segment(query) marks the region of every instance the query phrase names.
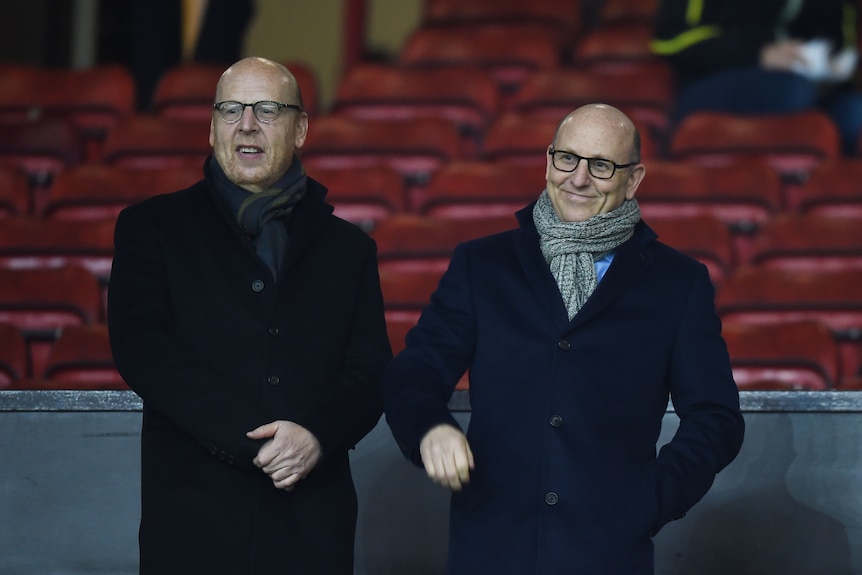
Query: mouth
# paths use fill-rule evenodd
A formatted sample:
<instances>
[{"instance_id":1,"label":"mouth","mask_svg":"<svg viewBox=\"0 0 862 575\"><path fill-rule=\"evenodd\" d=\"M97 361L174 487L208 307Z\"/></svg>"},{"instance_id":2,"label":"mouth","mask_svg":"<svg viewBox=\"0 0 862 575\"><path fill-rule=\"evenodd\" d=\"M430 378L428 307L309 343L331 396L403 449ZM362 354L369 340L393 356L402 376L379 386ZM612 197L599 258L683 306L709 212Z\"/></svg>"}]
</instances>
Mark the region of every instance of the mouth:
<instances>
[{"instance_id":1,"label":"mouth","mask_svg":"<svg viewBox=\"0 0 862 575\"><path fill-rule=\"evenodd\" d=\"M235 148L236 152L243 156L256 156L264 153L262 149L256 146L240 145Z\"/></svg>"}]
</instances>

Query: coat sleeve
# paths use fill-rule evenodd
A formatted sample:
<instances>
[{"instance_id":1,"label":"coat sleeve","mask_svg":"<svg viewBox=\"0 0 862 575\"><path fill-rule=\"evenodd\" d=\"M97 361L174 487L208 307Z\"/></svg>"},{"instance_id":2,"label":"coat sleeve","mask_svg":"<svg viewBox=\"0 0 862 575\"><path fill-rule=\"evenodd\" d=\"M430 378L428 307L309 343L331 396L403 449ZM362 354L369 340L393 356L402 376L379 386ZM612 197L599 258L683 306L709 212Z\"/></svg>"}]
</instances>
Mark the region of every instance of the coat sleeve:
<instances>
[{"instance_id":1,"label":"coat sleeve","mask_svg":"<svg viewBox=\"0 0 862 575\"><path fill-rule=\"evenodd\" d=\"M733 460L741 448L744 432L744 421L740 410L738 390L733 379L726 345L721 336L721 324L714 307L714 291L704 267L694 280L685 303L677 336L673 347L669 372L671 399L679 421L679 426L672 440L661 449L656 464L656 476L660 515L655 530L671 520L682 516L705 495L713 483L715 475Z\"/></svg>"},{"instance_id":2,"label":"coat sleeve","mask_svg":"<svg viewBox=\"0 0 862 575\"><path fill-rule=\"evenodd\" d=\"M392 353L386 329L383 300L378 271L375 244L369 241L360 276L353 288L357 298L355 318L348 320L349 330L344 358L336 384L329 390L325 398L311 410L294 419L295 422L310 430L320 442L324 452L343 451L354 447L379 421L383 407L381 380L384 370L391 360Z\"/></svg>"},{"instance_id":3,"label":"coat sleeve","mask_svg":"<svg viewBox=\"0 0 862 575\"><path fill-rule=\"evenodd\" d=\"M448 408L448 403L459 380L469 366L475 342L475 315L470 287L466 248L462 245L455 249L448 269L415 327L405 337L405 349L393 360L384 377L384 409L387 422L402 452L417 465L422 465L418 446L425 434L434 426L445 423L460 428Z\"/></svg>"},{"instance_id":4,"label":"coat sleeve","mask_svg":"<svg viewBox=\"0 0 862 575\"><path fill-rule=\"evenodd\" d=\"M175 323L169 296L171 278L168 273L162 245L139 212L126 209L118 217L115 230L115 251L108 295L108 323L113 356L117 368L129 386L144 400L145 404L199 442L205 448L250 468L259 448L258 442L246 438L245 433L266 422L264 414L247 398L235 392L221 380L222 376L205 363L175 335Z\"/></svg>"}]
</instances>

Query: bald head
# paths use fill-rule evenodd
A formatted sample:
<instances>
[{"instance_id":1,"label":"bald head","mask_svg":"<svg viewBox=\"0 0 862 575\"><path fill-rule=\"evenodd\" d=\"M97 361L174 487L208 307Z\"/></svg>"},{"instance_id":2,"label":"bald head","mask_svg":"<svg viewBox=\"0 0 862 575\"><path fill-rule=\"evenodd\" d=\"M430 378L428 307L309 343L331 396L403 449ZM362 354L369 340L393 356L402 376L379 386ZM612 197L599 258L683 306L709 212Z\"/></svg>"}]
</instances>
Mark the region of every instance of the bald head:
<instances>
[{"instance_id":1,"label":"bald head","mask_svg":"<svg viewBox=\"0 0 862 575\"><path fill-rule=\"evenodd\" d=\"M556 148L562 132L576 129L580 125L596 125L604 127L606 137L619 138L620 142L630 149L627 162L639 163L641 159L641 141L638 129L627 115L615 107L606 104L596 103L582 106L569 113L559 124L554 137L553 146Z\"/></svg>"},{"instance_id":2,"label":"bald head","mask_svg":"<svg viewBox=\"0 0 862 575\"><path fill-rule=\"evenodd\" d=\"M215 101L219 102L225 99L224 94L226 87L235 84L253 82L257 79L265 79L277 87L282 96L277 101L303 106L301 91L296 79L289 69L277 62L262 57L249 57L238 61L229 67L221 76L217 85Z\"/></svg>"}]
</instances>

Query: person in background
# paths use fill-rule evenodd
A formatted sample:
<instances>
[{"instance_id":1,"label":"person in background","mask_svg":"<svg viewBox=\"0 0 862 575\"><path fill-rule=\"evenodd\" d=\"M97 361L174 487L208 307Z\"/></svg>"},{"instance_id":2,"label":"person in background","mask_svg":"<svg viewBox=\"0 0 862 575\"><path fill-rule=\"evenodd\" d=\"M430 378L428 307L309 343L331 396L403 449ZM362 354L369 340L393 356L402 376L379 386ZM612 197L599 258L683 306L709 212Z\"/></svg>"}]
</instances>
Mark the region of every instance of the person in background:
<instances>
[{"instance_id":1,"label":"person in background","mask_svg":"<svg viewBox=\"0 0 862 575\"><path fill-rule=\"evenodd\" d=\"M447 575L484 573L633 575L653 573L653 536L668 522L681 517L708 492L716 474L734 459L742 445L744 424L706 266L658 242L655 233L643 222L635 195L647 169L640 163L639 134L630 119L613 107L597 104L574 109L561 123L547 150L546 187L535 201L517 213L519 228L459 245L431 300L384 376L384 412L400 450L434 481L452 490ZM468 431L464 433L446 406L460 377L468 369L471 412ZM656 455L656 446L670 397L680 422L677 431Z\"/></svg>"},{"instance_id":2,"label":"person in background","mask_svg":"<svg viewBox=\"0 0 862 575\"><path fill-rule=\"evenodd\" d=\"M678 92L672 123L676 124L693 112L704 110L750 115L782 113L820 108L831 117L839 130L843 150L846 155L855 155L862 125L862 95L855 86L858 55L856 2L852 0L759 0L755 2L739 0L660 0L657 12L651 49L670 64L675 74Z\"/></svg>"},{"instance_id":3,"label":"person in background","mask_svg":"<svg viewBox=\"0 0 862 575\"><path fill-rule=\"evenodd\" d=\"M297 573L327 575L352 574L357 502L347 452L378 423L382 410L381 374L392 357L384 319L374 243L359 228L334 216L323 186L307 176L295 151L303 145L309 127L297 81L282 64L259 58L246 58L229 67L218 82L210 131L213 153L203 166L203 179L188 189L157 196L123 210L116 223L114 262L109 286L108 323L115 364L130 388L143 399L141 474L140 574L149 575Z\"/></svg>"}]
</instances>

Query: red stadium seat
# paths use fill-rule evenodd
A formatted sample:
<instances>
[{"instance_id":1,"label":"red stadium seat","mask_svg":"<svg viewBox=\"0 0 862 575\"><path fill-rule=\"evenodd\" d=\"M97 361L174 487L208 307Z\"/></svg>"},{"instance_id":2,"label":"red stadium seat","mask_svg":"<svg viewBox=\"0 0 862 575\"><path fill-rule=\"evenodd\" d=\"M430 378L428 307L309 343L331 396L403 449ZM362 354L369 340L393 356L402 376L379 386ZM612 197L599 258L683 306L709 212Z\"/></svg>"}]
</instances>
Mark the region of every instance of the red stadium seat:
<instances>
[{"instance_id":1,"label":"red stadium seat","mask_svg":"<svg viewBox=\"0 0 862 575\"><path fill-rule=\"evenodd\" d=\"M544 0L540 2L525 2L521 0L427 0L421 22L422 27L474 27L487 25L526 24L541 28L563 46L579 35L582 24L580 2L576 0Z\"/></svg>"},{"instance_id":2,"label":"red stadium seat","mask_svg":"<svg viewBox=\"0 0 862 575\"><path fill-rule=\"evenodd\" d=\"M789 195L787 207L789 211L841 217L862 217L862 159L837 158L818 166L809 173L808 178Z\"/></svg>"},{"instance_id":3,"label":"red stadium seat","mask_svg":"<svg viewBox=\"0 0 862 575\"><path fill-rule=\"evenodd\" d=\"M722 321L740 323L758 324L804 320L813 320L821 322L828 326L839 345L841 377L856 373L860 369L859 341L862 334L862 269L848 269L824 271L770 269L766 267L746 266L738 269L726 279L716 294L716 306Z\"/></svg>"},{"instance_id":4,"label":"red stadium seat","mask_svg":"<svg viewBox=\"0 0 862 575\"><path fill-rule=\"evenodd\" d=\"M88 325L101 322L104 316L101 291L97 278L84 268L73 266L68 267L8 270L0 268L0 321L13 324L21 330L27 340L32 363L32 374L38 377L42 372L51 345L56 339L60 330L71 325Z\"/></svg>"},{"instance_id":5,"label":"red stadium seat","mask_svg":"<svg viewBox=\"0 0 862 575\"><path fill-rule=\"evenodd\" d=\"M107 327L104 323L99 325L71 326L64 328L49 352L42 378L54 382L61 382L71 389L113 389L124 390L128 388L116 369L113 361Z\"/></svg>"},{"instance_id":6,"label":"red stadium seat","mask_svg":"<svg viewBox=\"0 0 862 575\"><path fill-rule=\"evenodd\" d=\"M133 168L154 169L193 165L200 167L212 151L208 143L209 131L209 121L191 120L184 120L145 115L136 115L122 120L110 131L104 144L102 162L108 165Z\"/></svg>"},{"instance_id":7,"label":"red stadium seat","mask_svg":"<svg viewBox=\"0 0 862 575\"><path fill-rule=\"evenodd\" d=\"M402 47L399 57L400 65L408 67L450 67L454 65L477 67L488 71L495 80L502 94L512 93L520 87L529 75L538 70L558 67L560 59L559 46L542 27L529 24L516 25L486 25L468 28L454 27L420 27L409 36Z\"/></svg>"},{"instance_id":8,"label":"red stadium seat","mask_svg":"<svg viewBox=\"0 0 862 575\"><path fill-rule=\"evenodd\" d=\"M511 109L516 112L545 116L558 122L574 109L583 105L598 102L609 104L622 110L640 127L646 127L654 135L664 134L668 127L668 114L673 104L674 92L671 77L664 69L655 67L620 71L594 71L576 67L538 71L526 80L520 91L512 98Z\"/></svg>"},{"instance_id":9,"label":"red stadium seat","mask_svg":"<svg viewBox=\"0 0 862 575\"><path fill-rule=\"evenodd\" d=\"M747 116L714 112L696 112L683 119L671 137L670 154L675 159L705 165L727 165L740 158L762 157L787 179L801 178L822 162L840 157L840 142L837 128L826 113L815 110L801 112L769 115Z\"/></svg>"},{"instance_id":10,"label":"red stadium seat","mask_svg":"<svg viewBox=\"0 0 862 575\"><path fill-rule=\"evenodd\" d=\"M734 378L739 388L743 390L774 389L799 390L826 390L834 387L839 378L839 356L836 344L828 328L817 321L800 321L763 324L725 323L721 332L728 346Z\"/></svg>"},{"instance_id":11,"label":"red stadium seat","mask_svg":"<svg viewBox=\"0 0 862 575\"><path fill-rule=\"evenodd\" d=\"M457 244L472 239L489 235L517 227L517 222L512 215L501 217L483 217L464 219L433 218L411 214L401 214L383 221L373 230L372 235L378 246L378 259L380 269L425 270L435 270L441 273L447 268L452 253Z\"/></svg>"},{"instance_id":12,"label":"red stadium seat","mask_svg":"<svg viewBox=\"0 0 862 575\"><path fill-rule=\"evenodd\" d=\"M553 140L557 127L565 114L556 119L552 119L539 112L526 114L508 113L501 116L490 125L483 139L480 157L484 160L534 166L540 169L540 173L544 174L547 158L547 151ZM656 146L648 131L639 126L641 137L641 154L642 160L654 158L656 154Z\"/></svg>"},{"instance_id":13,"label":"red stadium seat","mask_svg":"<svg viewBox=\"0 0 862 575\"><path fill-rule=\"evenodd\" d=\"M17 326L7 323L0 323L0 390L9 388L15 382L28 376L29 372L29 359L25 338Z\"/></svg>"},{"instance_id":14,"label":"red stadium seat","mask_svg":"<svg viewBox=\"0 0 862 575\"><path fill-rule=\"evenodd\" d=\"M604 0L601 4L598 14L598 21L599 27L622 24L632 24L651 25L658 8L658 0Z\"/></svg>"},{"instance_id":15,"label":"red stadium seat","mask_svg":"<svg viewBox=\"0 0 862 575\"><path fill-rule=\"evenodd\" d=\"M643 216L648 222L655 217L663 218L688 217L698 215L709 215L717 218L727 225L731 231L736 261L747 261L754 232L781 211L781 185L779 175L762 160L753 160L739 161L730 166L698 166L685 163L665 161L650 161L646 163L647 173L640 185L637 194Z\"/></svg>"},{"instance_id":16,"label":"red stadium seat","mask_svg":"<svg viewBox=\"0 0 862 575\"><path fill-rule=\"evenodd\" d=\"M476 218L502 216L513 220L513 213L538 198L545 185L544 172L542 168L514 163L474 162L452 162L433 175L429 181L416 195L415 211L420 214L442 218Z\"/></svg>"},{"instance_id":17,"label":"red stadium seat","mask_svg":"<svg viewBox=\"0 0 862 575\"><path fill-rule=\"evenodd\" d=\"M652 53L650 48L653 32L652 24L635 21L608 24L594 28L580 38L573 52L573 59L575 66L600 71L634 71L640 69L656 71L667 80L673 75L668 64ZM636 83L631 86L635 92L640 88Z\"/></svg>"},{"instance_id":18,"label":"red stadium seat","mask_svg":"<svg viewBox=\"0 0 862 575\"><path fill-rule=\"evenodd\" d=\"M713 284L719 286L731 272L735 264L735 256L730 232L726 224L714 216L701 214L692 216L656 217L648 219L647 223L658 235L659 240L697 259L707 267Z\"/></svg>"},{"instance_id":19,"label":"red stadium seat","mask_svg":"<svg viewBox=\"0 0 862 575\"><path fill-rule=\"evenodd\" d=\"M126 168L100 164L88 164L74 167L58 175L48 190L40 216L52 220L98 220L115 218L122 208L154 195L176 191L190 186L203 177L202 164L185 164L159 169Z\"/></svg>"},{"instance_id":20,"label":"red stadium seat","mask_svg":"<svg viewBox=\"0 0 862 575\"><path fill-rule=\"evenodd\" d=\"M30 186L28 174L23 168L15 166L0 166L0 219L15 216L23 216L29 214L30 204Z\"/></svg>"},{"instance_id":21,"label":"red stadium seat","mask_svg":"<svg viewBox=\"0 0 862 575\"><path fill-rule=\"evenodd\" d=\"M820 271L851 269L862 269L862 217L844 217L822 216L815 214L780 214L768 222L758 233L753 243L751 263L758 266L780 269Z\"/></svg>"},{"instance_id":22,"label":"red stadium seat","mask_svg":"<svg viewBox=\"0 0 862 575\"><path fill-rule=\"evenodd\" d=\"M95 221L52 221L39 218L9 218L0 221L0 268L9 269L33 269L56 268L75 265L85 268L105 284L110 274L113 252L114 219Z\"/></svg>"},{"instance_id":23,"label":"red stadium seat","mask_svg":"<svg viewBox=\"0 0 862 575\"><path fill-rule=\"evenodd\" d=\"M201 121L208 123L212 117L217 82L226 67L216 64L192 62L175 66L167 70L158 81L152 100L153 112L162 117Z\"/></svg>"},{"instance_id":24,"label":"red stadium seat","mask_svg":"<svg viewBox=\"0 0 862 575\"><path fill-rule=\"evenodd\" d=\"M478 137L498 111L500 100L495 81L482 69L457 66L431 69L409 68L373 64L357 66L351 69L339 84L332 112L338 114L356 118L373 119L410 119L420 117L434 117L447 119L456 124L464 136L466 151L475 150Z\"/></svg>"},{"instance_id":25,"label":"red stadium seat","mask_svg":"<svg viewBox=\"0 0 862 575\"><path fill-rule=\"evenodd\" d=\"M329 115L317 119L311 128L304 146L299 152L303 163L311 175L317 169L353 168L384 165L394 169L409 181L422 181L448 162L458 157L460 150L460 138L457 127L447 120L439 118L418 118L407 120L365 120Z\"/></svg>"},{"instance_id":26,"label":"red stadium seat","mask_svg":"<svg viewBox=\"0 0 862 575\"><path fill-rule=\"evenodd\" d=\"M352 222L367 230L373 229L377 223L405 210L405 184L401 175L393 168L382 165L349 169L335 169L315 168L310 175L329 189L325 199L335 207L335 215Z\"/></svg>"}]
</instances>

